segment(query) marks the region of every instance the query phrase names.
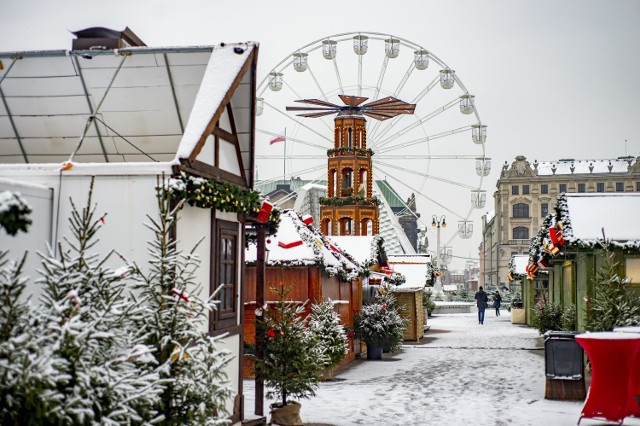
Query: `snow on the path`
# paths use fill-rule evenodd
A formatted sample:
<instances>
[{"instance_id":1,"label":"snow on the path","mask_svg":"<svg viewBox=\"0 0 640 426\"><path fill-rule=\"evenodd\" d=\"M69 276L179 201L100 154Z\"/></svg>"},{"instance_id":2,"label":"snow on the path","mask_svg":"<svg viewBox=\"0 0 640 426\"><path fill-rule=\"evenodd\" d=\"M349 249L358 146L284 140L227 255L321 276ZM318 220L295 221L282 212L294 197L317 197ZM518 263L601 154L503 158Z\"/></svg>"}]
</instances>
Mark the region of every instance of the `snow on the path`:
<instances>
[{"instance_id":1,"label":"snow on the path","mask_svg":"<svg viewBox=\"0 0 640 426\"><path fill-rule=\"evenodd\" d=\"M322 382L315 398L302 400L301 416L306 426L333 425L511 425L552 426L575 425L579 418L583 403L544 400L545 381L543 341L535 329L510 323L510 314L504 310L499 318L492 310L487 310L484 325L477 324L477 314L459 314L439 315L428 319L429 329L420 343L406 343L400 351L393 354L384 354L382 362L358 359L337 375L333 382ZM246 380L244 384L245 394L245 413L252 414L254 407L254 381ZM581 425L590 426L606 423L583 418ZM627 418L624 425L640 425L640 419ZM265 409L271 403L265 400Z\"/></svg>"}]
</instances>

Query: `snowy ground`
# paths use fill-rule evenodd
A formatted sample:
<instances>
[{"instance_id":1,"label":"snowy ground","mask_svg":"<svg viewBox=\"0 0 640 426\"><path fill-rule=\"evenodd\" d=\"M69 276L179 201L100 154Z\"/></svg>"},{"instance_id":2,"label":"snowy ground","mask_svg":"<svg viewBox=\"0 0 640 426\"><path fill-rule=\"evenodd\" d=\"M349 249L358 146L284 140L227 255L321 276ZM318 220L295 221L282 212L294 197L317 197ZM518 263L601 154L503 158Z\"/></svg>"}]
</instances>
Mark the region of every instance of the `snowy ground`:
<instances>
[{"instance_id":1,"label":"snowy ground","mask_svg":"<svg viewBox=\"0 0 640 426\"><path fill-rule=\"evenodd\" d=\"M396 354L383 354L383 361L370 361L358 359L337 375L335 381L322 383L315 398L302 400L301 416L306 426L389 425L541 425L547 426L576 425L583 403L544 400L544 359L543 342L536 330L525 326L511 324L509 313L505 311L499 318L488 309L484 325L477 324L477 314L452 314L435 316L429 319L430 329L420 343L406 345ZM254 381L245 380L245 412L250 417L254 408ZM590 426L607 424L583 418L581 425ZM640 419L626 419L624 425L640 425Z\"/></svg>"}]
</instances>

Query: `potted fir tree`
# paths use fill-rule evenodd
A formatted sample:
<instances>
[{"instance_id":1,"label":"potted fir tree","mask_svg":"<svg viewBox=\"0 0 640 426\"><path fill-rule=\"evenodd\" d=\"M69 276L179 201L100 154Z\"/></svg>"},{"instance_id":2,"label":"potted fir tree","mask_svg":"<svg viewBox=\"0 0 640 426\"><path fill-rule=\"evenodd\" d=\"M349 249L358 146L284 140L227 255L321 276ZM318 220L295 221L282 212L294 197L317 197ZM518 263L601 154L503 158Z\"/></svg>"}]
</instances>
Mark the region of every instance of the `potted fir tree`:
<instances>
[{"instance_id":1,"label":"potted fir tree","mask_svg":"<svg viewBox=\"0 0 640 426\"><path fill-rule=\"evenodd\" d=\"M340 320L339 316L334 309L332 301L328 299L319 304L313 304L311 307L312 311L309 317L309 328L315 335L326 357L324 375L326 379L331 380L333 377L333 367L337 366L344 358L348 353L347 336L344 327L340 324Z\"/></svg>"},{"instance_id":2,"label":"potted fir tree","mask_svg":"<svg viewBox=\"0 0 640 426\"><path fill-rule=\"evenodd\" d=\"M372 303L364 305L355 318L355 325L356 333L360 338L364 340L367 346L367 359L378 360L382 359L382 352L383 348L387 348L391 351L397 350L403 341L403 335L407 320L402 318L395 307L395 303L388 303L395 299L389 294L376 297Z\"/></svg>"},{"instance_id":3,"label":"potted fir tree","mask_svg":"<svg viewBox=\"0 0 640 426\"><path fill-rule=\"evenodd\" d=\"M307 328L307 322L303 317L305 305L286 299L289 289L281 285L276 289L271 287L271 292L279 296L276 305L263 308L263 321L257 322L257 338L264 354L259 357L254 355L256 377L263 379L268 389L267 398L278 398L278 402L271 405L271 422L280 425L303 425L300 416L300 403L288 400L289 397L306 398L314 395L320 379L320 374L325 362L325 356L317 338L313 332Z\"/></svg>"}]
</instances>

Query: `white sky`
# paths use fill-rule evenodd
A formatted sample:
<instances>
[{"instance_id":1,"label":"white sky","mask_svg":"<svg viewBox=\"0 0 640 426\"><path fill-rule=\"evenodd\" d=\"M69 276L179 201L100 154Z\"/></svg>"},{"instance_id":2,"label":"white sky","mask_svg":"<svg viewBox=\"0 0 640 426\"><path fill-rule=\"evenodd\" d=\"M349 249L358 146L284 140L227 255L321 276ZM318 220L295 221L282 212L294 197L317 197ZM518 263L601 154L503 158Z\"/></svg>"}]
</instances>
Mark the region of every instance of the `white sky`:
<instances>
[{"instance_id":1,"label":"white sky","mask_svg":"<svg viewBox=\"0 0 640 426\"><path fill-rule=\"evenodd\" d=\"M122 31L128 25L148 46L203 45L250 40L260 42L258 77L260 81L268 71L299 47L330 35L355 31L388 33L422 45L454 69L470 93L476 95L476 105L483 123L488 125L486 155L493 159L493 170L482 186L488 193L486 210L493 210L492 193L502 164L521 154L531 160L546 161L562 158L611 158L627 154L640 156L640 0L562 0L485 0L365 2L233 1L156 0L148 1L3 0L0 15L0 51L70 49L72 37L69 32L100 25ZM454 256L477 255L481 210L471 216L475 223L474 237L463 247L454 242ZM421 213L427 225L431 214L447 213L436 208ZM449 226L442 236L445 243L455 232L456 226ZM430 234L431 247L435 248L435 235ZM442 176L454 180L455 171L452 167L451 176ZM439 197L443 204L454 201ZM295 88L302 94L305 88Z\"/></svg>"}]
</instances>

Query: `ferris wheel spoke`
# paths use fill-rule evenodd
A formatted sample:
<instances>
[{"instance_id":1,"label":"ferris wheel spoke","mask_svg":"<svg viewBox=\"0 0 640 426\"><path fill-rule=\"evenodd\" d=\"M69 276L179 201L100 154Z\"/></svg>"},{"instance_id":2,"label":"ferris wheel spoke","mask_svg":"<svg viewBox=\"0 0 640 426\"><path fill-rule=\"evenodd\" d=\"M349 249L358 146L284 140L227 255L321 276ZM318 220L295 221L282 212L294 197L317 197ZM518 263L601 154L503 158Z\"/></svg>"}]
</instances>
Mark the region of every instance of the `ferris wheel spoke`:
<instances>
[{"instance_id":1,"label":"ferris wheel spoke","mask_svg":"<svg viewBox=\"0 0 640 426\"><path fill-rule=\"evenodd\" d=\"M317 135L321 138L325 140L330 144L333 145L333 140L327 137L321 133L309 126L305 124L301 121L287 114L264 100L264 105L268 106L296 124L308 130Z\"/></svg>"},{"instance_id":2,"label":"ferris wheel spoke","mask_svg":"<svg viewBox=\"0 0 640 426\"><path fill-rule=\"evenodd\" d=\"M426 179L430 179L441 182L471 190L474 189L478 189L474 186L473 186L459 182L425 173L414 170L409 169L393 164L385 163L378 161L375 166L387 167L391 170L398 170L417 176L422 177Z\"/></svg>"},{"instance_id":3,"label":"ferris wheel spoke","mask_svg":"<svg viewBox=\"0 0 640 426\"><path fill-rule=\"evenodd\" d=\"M385 55L380 71L377 83L375 89L374 94L371 99L376 101L378 98L380 93L380 89L382 85L387 68L389 59L389 57ZM376 127L380 122L378 119L373 126ZM371 121L366 124L368 128L371 122ZM371 131L367 128L367 134Z\"/></svg>"},{"instance_id":4,"label":"ferris wheel spoke","mask_svg":"<svg viewBox=\"0 0 640 426\"><path fill-rule=\"evenodd\" d=\"M413 63L410 63L410 64L402 79L394 92L395 97L398 97L401 91L415 68Z\"/></svg>"},{"instance_id":5,"label":"ferris wheel spoke","mask_svg":"<svg viewBox=\"0 0 640 426\"><path fill-rule=\"evenodd\" d=\"M481 158L481 156L473 155L426 155L404 154L382 154L376 153L375 158L379 160L422 160L475 160Z\"/></svg>"},{"instance_id":6,"label":"ferris wheel spoke","mask_svg":"<svg viewBox=\"0 0 640 426\"><path fill-rule=\"evenodd\" d=\"M335 72L338 83L338 86L340 90L340 94L343 94L344 92L343 85L339 69L335 58L334 57L332 61L333 63Z\"/></svg>"},{"instance_id":7,"label":"ferris wheel spoke","mask_svg":"<svg viewBox=\"0 0 640 426\"><path fill-rule=\"evenodd\" d=\"M362 61L363 55L358 55L358 96L362 96Z\"/></svg>"},{"instance_id":8,"label":"ferris wheel spoke","mask_svg":"<svg viewBox=\"0 0 640 426\"><path fill-rule=\"evenodd\" d=\"M457 98L427 115L410 125L409 125L383 140L379 142L374 142L374 147L381 147L389 143L398 137L412 130L430 120L458 103L459 101Z\"/></svg>"},{"instance_id":9,"label":"ferris wheel spoke","mask_svg":"<svg viewBox=\"0 0 640 426\"><path fill-rule=\"evenodd\" d=\"M376 153L384 153L420 144L431 141L437 139L446 137L455 134L467 131L472 127L470 126L466 126L446 131L431 135L421 138L410 141L389 146L383 149L382 148Z\"/></svg>"},{"instance_id":10,"label":"ferris wheel spoke","mask_svg":"<svg viewBox=\"0 0 640 426\"><path fill-rule=\"evenodd\" d=\"M439 76L436 76L425 88L422 92L421 92L413 99L411 103L417 103L425 97L439 82Z\"/></svg>"},{"instance_id":11,"label":"ferris wheel spoke","mask_svg":"<svg viewBox=\"0 0 640 426\"><path fill-rule=\"evenodd\" d=\"M457 217L463 220L467 219L465 218L441 203L425 195L419 190L398 179L392 175L384 175L388 178L394 181L410 190L415 194L437 205L448 212ZM373 176L378 176L375 172Z\"/></svg>"}]
</instances>

